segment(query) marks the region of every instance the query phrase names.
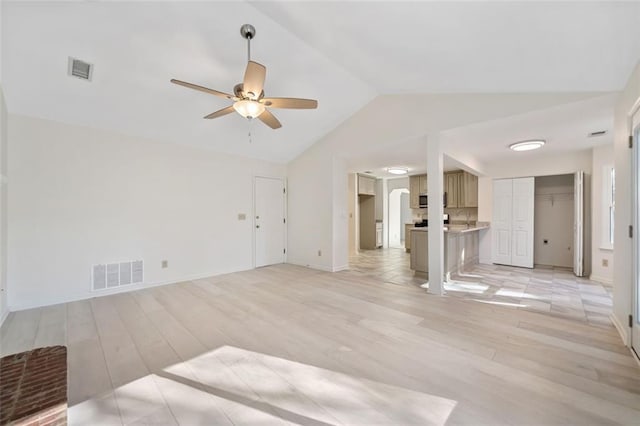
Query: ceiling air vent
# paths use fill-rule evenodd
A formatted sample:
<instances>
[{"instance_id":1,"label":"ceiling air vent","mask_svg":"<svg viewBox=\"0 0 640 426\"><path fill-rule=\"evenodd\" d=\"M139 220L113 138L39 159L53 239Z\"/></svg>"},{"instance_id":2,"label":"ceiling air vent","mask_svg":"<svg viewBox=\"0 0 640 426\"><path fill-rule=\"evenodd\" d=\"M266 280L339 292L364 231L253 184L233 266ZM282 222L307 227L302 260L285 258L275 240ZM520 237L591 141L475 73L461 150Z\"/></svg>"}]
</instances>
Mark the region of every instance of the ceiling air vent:
<instances>
[{"instance_id":1,"label":"ceiling air vent","mask_svg":"<svg viewBox=\"0 0 640 426\"><path fill-rule=\"evenodd\" d=\"M595 137L602 136L606 134L607 134L607 130L601 130L599 131L595 131L588 134L588 137Z\"/></svg>"},{"instance_id":2,"label":"ceiling air vent","mask_svg":"<svg viewBox=\"0 0 640 426\"><path fill-rule=\"evenodd\" d=\"M70 76L73 76L84 80L91 81L93 69L93 65L75 58L69 57L68 66L68 72Z\"/></svg>"}]
</instances>

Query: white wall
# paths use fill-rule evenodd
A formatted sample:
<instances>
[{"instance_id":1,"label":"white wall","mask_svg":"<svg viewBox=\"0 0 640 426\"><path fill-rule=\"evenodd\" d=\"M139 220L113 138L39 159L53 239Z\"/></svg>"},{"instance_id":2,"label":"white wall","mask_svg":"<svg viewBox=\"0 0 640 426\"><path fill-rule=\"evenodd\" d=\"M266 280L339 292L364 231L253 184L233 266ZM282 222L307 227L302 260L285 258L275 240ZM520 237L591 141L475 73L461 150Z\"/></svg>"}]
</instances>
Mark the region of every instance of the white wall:
<instances>
[{"instance_id":1,"label":"white wall","mask_svg":"<svg viewBox=\"0 0 640 426\"><path fill-rule=\"evenodd\" d=\"M190 147L158 143L109 132L9 114L9 137L11 190L9 194L9 254L8 263L9 305L11 310L50 304L98 295L90 291L90 273L92 264L141 259L145 261L145 285L173 282L196 277L250 269L253 263L252 242L253 175L285 176L284 166L230 156ZM167 269L161 269L161 259L170 262ZM247 220L238 220L238 213L247 214Z\"/></svg>"},{"instance_id":2,"label":"white wall","mask_svg":"<svg viewBox=\"0 0 640 426\"><path fill-rule=\"evenodd\" d=\"M615 160L613 144L599 147L593 148L592 187L592 220L592 257L593 261L592 266L591 279L609 284L613 284L614 258L614 254L613 250L604 248L607 237L603 232L602 224L604 219L604 213L602 205L603 201L603 193L605 181L603 174L605 165L614 165ZM603 266L603 260L607 260L608 266Z\"/></svg>"},{"instance_id":3,"label":"white wall","mask_svg":"<svg viewBox=\"0 0 640 426\"><path fill-rule=\"evenodd\" d=\"M333 196L340 199L340 203L332 202L332 216L333 220L332 229L332 264L331 271L338 271L348 269L349 265L348 258L349 253L347 240L348 236L348 208L346 203L347 193L348 176L345 172L346 168L346 161L342 158L338 157L334 157L332 167Z\"/></svg>"},{"instance_id":4,"label":"white wall","mask_svg":"<svg viewBox=\"0 0 640 426\"><path fill-rule=\"evenodd\" d=\"M572 173L581 170L591 175L592 167L592 154L590 149L577 152L569 153L562 155L547 155L543 153L518 157L518 153L514 153L514 159L510 161L500 161L486 164L485 169L488 175L479 178L478 221L490 222L492 217L492 180L498 178L559 175ZM487 231L480 234L480 263L491 263L491 232Z\"/></svg>"},{"instance_id":5,"label":"white wall","mask_svg":"<svg viewBox=\"0 0 640 426\"><path fill-rule=\"evenodd\" d=\"M627 325L627 320L632 308L631 302L632 292L632 241L627 234L627 226L632 223L631 216L631 153L628 147L628 138L630 130L628 126L628 117L632 107L640 96L640 62L633 72L616 105L614 123L615 168L616 172L616 202L614 244L615 260L613 287L613 312L615 320L625 342L629 343L629 329Z\"/></svg>"},{"instance_id":6,"label":"white wall","mask_svg":"<svg viewBox=\"0 0 640 426\"><path fill-rule=\"evenodd\" d=\"M393 189L389 195L389 218L388 222L389 232L389 247L402 247L404 226L403 217L411 218L411 214L403 210L402 198L403 194L408 207L408 189Z\"/></svg>"},{"instance_id":7,"label":"white wall","mask_svg":"<svg viewBox=\"0 0 640 426\"><path fill-rule=\"evenodd\" d=\"M288 164L287 173L289 180L289 262L325 270L333 270L347 263L348 245L348 225L343 235L334 231L334 223L342 223L334 216L347 212L347 197L332 191L333 173L341 174L346 183L347 168L335 163L335 158L353 159L384 150L392 150L397 146L417 138L423 139L427 134L437 134L443 130L524 113L594 97L593 93L573 94L439 94L417 95L383 95L376 98L355 114L330 132L299 156ZM455 151L444 146L443 150L446 154L463 162L474 170L483 171L481 165L462 150ZM333 254L334 247L342 247L339 258ZM317 256L318 249L322 251L323 256ZM383 201L383 216L386 208Z\"/></svg>"},{"instance_id":8,"label":"white wall","mask_svg":"<svg viewBox=\"0 0 640 426\"><path fill-rule=\"evenodd\" d=\"M8 119L6 106L1 84L0 87L0 323L1 325L8 313L8 302L7 269L7 207L8 181L7 177L8 125Z\"/></svg>"},{"instance_id":9,"label":"white wall","mask_svg":"<svg viewBox=\"0 0 640 426\"><path fill-rule=\"evenodd\" d=\"M573 267L574 245L574 175L563 175L545 176L535 178L534 225L534 264L539 265L567 267Z\"/></svg>"},{"instance_id":10,"label":"white wall","mask_svg":"<svg viewBox=\"0 0 640 426\"><path fill-rule=\"evenodd\" d=\"M333 157L331 153L315 145L287 165L288 187L288 216L289 220L288 235L288 262L294 264L330 271L333 270ZM345 243L348 248L347 235L344 235ZM345 207L347 201L345 196L344 203ZM318 250L322 255L318 256Z\"/></svg>"},{"instance_id":11,"label":"white wall","mask_svg":"<svg viewBox=\"0 0 640 426\"><path fill-rule=\"evenodd\" d=\"M412 212L410 208L410 194L408 191L401 194L401 239L403 243L406 239L405 231L405 224L413 222L412 217Z\"/></svg>"}]
</instances>

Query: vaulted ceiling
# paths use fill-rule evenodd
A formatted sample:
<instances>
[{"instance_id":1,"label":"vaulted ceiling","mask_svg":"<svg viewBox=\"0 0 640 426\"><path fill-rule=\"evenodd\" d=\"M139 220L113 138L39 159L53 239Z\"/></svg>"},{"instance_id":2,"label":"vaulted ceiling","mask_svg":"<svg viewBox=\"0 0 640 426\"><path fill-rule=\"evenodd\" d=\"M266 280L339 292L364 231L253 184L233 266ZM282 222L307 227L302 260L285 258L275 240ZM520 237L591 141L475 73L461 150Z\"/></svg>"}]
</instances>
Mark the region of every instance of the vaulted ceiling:
<instances>
[{"instance_id":1,"label":"vaulted ceiling","mask_svg":"<svg viewBox=\"0 0 640 426\"><path fill-rule=\"evenodd\" d=\"M380 94L453 93L500 93L603 92L621 90L640 55L640 2L586 2L251 2L2 2L2 83L9 111L69 123L104 128L157 141L195 145L231 153L280 162L289 161L366 105L378 110L369 117L385 118L385 102L369 103ZM318 98L318 111L275 111L284 128L274 131L257 122L251 124L235 114L215 120L202 120L203 116L227 105L225 100L169 84L174 77L228 92L241 79L246 61L246 44L239 34L240 25L251 22L258 30L252 46L252 59L267 65L266 95ZM66 76L69 55L95 64L93 81L89 83ZM394 97L394 108L411 107L413 96L406 102ZM388 122L389 132L406 123ZM607 120L601 115L593 120Z\"/></svg>"}]
</instances>

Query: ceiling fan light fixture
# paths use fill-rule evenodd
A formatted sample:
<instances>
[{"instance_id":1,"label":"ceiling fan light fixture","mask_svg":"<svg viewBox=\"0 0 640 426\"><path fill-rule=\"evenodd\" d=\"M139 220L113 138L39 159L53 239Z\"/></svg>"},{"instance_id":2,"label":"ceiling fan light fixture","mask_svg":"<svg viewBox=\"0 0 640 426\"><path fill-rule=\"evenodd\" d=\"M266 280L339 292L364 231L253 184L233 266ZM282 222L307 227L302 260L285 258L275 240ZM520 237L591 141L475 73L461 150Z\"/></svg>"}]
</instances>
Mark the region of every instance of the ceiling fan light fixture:
<instances>
[{"instance_id":1,"label":"ceiling fan light fixture","mask_svg":"<svg viewBox=\"0 0 640 426\"><path fill-rule=\"evenodd\" d=\"M390 167L388 168L387 169L387 173L388 172L395 175L404 175L408 173L408 168L404 167Z\"/></svg>"},{"instance_id":2,"label":"ceiling fan light fixture","mask_svg":"<svg viewBox=\"0 0 640 426\"><path fill-rule=\"evenodd\" d=\"M514 151L528 151L538 149L545 145L545 140L539 139L535 140L531 140L523 141L511 144L509 148Z\"/></svg>"},{"instance_id":3,"label":"ceiling fan light fixture","mask_svg":"<svg viewBox=\"0 0 640 426\"><path fill-rule=\"evenodd\" d=\"M233 105L234 109L241 115L246 118L255 118L261 115L265 110L265 105L257 101L247 99L236 101Z\"/></svg>"}]
</instances>

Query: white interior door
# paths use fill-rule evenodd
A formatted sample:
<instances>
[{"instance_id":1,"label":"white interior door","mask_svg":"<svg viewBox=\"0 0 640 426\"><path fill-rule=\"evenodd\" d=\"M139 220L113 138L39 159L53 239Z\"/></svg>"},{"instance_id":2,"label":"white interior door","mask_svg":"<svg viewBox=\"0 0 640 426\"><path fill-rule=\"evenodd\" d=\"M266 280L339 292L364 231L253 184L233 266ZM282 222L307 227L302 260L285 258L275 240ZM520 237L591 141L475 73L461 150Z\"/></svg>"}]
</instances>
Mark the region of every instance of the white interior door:
<instances>
[{"instance_id":1,"label":"white interior door","mask_svg":"<svg viewBox=\"0 0 640 426\"><path fill-rule=\"evenodd\" d=\"M579 277L584 276L584 191L585 189L584 172L579 171L574 174L574 263L574 274Z\"/></svg>"},{"instance_id":2,"label":"white interior door","mask_svg":"<svg viewBox=\"0 0 640 426\"><path fill-rule=\"evenodd\" d=\"M633 247L632 252L633 273L632 292L632 327L630 331L631 337L631 345L637 356L640 357L640 238L638 238L638 233L640 229L640 191L640 104L637 104L638 108L632 117L631 126L633 139L632 162L631 172L632 176L632 204L633 238L632 243Z\"/></svg>"},{"instance_id":3,"label":"white interior door","mask_svg":"<svg viewBox=\"0 0 640 426\"><path fill-rule=\"evenodd\" d=\"M254 195L255 195L255 218L254 222L255 226L255 263L256 267L260 267L268 265L283 263L285 254L285 201L284 180L277 178L255 177Z\"/></svg>"},{"instance_id":4,"label":"white interior door","mask_svg":"<svg viewBox=\"0 0 640 426\"><path fill-rule=\"evenodd\" d=\"M493 263L511 265L512 261L512 216L513 210L512 206L513 200L513 179L499 179L493 181L493 209L492 238L492 251Z\"/></svg>"},{"instance_id":5,"label":"white interior door","mask_svg":"<svg viewBox=\"0 0 640 426\"><path fill-rule=\"evenodd\" d=\"M512 247L512 265L522 267L533 268L534 264L534 206L535 180L533 177L513 179L513 208Z\"/></svg>"}]
</instances>

